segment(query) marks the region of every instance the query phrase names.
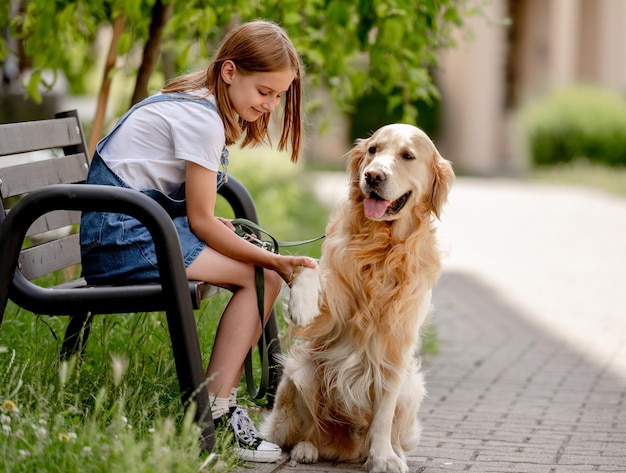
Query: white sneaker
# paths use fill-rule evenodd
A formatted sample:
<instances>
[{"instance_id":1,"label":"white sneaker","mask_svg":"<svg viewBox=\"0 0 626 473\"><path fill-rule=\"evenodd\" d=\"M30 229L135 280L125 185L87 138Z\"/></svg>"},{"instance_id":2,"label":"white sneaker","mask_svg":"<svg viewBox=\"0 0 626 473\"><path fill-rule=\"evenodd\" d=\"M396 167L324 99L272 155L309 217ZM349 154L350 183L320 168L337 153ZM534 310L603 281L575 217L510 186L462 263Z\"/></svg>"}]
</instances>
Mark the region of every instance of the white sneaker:
<instances>
[{"instance_id":1,"label":"white sneaker","mask_svg":"<svg viewBox=\"0 0 626 473\"><path fill-rule=\"evenodd\" d=\"M264 463L270 463L278 461L280 459L282 452L281 448L277 445L264 440L254 425L246 410L240 407L231 407L230 412L226 414L229 418L229 423L234 433L234 437L237 444L235 450L240 459L251 462Z\"/></svg>"}]
</instances>

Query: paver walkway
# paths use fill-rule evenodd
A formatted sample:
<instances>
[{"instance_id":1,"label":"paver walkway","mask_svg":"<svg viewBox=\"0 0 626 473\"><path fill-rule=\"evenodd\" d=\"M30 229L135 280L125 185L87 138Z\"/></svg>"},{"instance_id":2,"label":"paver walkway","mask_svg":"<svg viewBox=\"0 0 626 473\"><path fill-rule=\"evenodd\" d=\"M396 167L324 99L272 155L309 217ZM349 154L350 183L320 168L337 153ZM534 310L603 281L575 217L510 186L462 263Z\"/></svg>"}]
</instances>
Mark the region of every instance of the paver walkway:
<instances>
[{"instance_id":1,"label":"paver walkway","mask_svg":"<svg viewBox=\"0 0 626 473\"><path fill-rule=\"evenodd\" d=\"M439 355L426 357L428 396L420 411L423 429L421 445L409 457L411 472L433 473L442 471L571 473L601 471L626 472L626 199L613 197L594 191L523 183L517 181L461 178L456 181L440 230L449 257L434 296L435 309L433 320L439 340ZM363 472L359 464L292 465L286 458L283 463L256 467L257 472Z\"/></svg>"}]
</instances>

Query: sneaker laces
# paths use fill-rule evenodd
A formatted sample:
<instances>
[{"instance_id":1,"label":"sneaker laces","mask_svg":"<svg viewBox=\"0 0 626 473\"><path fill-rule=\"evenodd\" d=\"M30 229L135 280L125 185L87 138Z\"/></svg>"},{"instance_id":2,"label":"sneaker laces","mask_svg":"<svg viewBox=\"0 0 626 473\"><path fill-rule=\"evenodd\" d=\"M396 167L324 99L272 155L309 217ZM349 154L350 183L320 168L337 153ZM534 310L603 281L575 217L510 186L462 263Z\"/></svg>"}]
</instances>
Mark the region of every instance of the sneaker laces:
<instances>
[{"instance_id":1,"label":"sneaker laces","mask_svg":"<svg viewBox=\"0 0 626 473\"><path fill-rule=\"evenodd\" d=\"M257 449L263 440L259 432L256 428L249 416L246 410L240 407L236 407L231 411L230 422L232 427L237 441L243 448Z\"/></svg>"}]
</instances>

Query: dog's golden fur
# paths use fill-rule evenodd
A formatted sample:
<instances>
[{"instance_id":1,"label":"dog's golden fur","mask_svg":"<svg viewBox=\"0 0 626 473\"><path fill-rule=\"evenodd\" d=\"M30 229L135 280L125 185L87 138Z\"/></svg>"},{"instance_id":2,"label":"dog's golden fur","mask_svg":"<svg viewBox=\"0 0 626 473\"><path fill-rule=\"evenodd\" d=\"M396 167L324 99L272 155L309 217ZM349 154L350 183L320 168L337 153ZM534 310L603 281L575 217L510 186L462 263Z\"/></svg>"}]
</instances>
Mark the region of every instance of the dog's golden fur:
<instances>
[{"instance_id":1,"label":"dog's golden fur","mask_svg":"<svg viewBox=\"0 0 626 473\"><path fill-rule=\"evenodd\" d=\"M292 459L301 462L316 462L319 458L336 461L367 460L366 466L369 471L407 472L405 453L417 446L420 431L417 412L424 394L423 380L416 355L420 330L430 311L430 293L440 273L440 256L437 249L433 219L439 217L454 176L450 163L441 157L429 138L415 126L395 124L381 128L370 137L357 143L348 156L349 197L332 215L328 225L319 266L315 269L301 269L292 286L288 310L296 336L289 351L274 408L261 429L267 439L291 450Z\"/></svg>"}]
</instances>

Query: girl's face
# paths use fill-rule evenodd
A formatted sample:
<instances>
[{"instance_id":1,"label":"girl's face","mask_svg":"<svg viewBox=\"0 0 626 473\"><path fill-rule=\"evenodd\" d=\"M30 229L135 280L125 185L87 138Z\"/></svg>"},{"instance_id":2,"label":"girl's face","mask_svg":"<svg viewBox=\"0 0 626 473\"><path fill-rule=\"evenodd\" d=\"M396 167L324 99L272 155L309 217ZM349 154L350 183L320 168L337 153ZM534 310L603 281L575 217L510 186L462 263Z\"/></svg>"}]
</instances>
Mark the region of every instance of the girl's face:
<instances>
[{"instance_id":1,"label":"girl's face","mask_svg":"<svg viewBox=\"0 0 626 473\"><path fill-rule=\"evenodd\" d=\"M222 79L229 85L228 92L231 103L235 111L240 117L249 122L253 122L266 113L272 112L279 103L282 95L288 90L295 77L294 73L289 69L273 72L258 72L246 76L239 72L232 61L225 61L221 70Z\"/></svg>"}]
</instances>

